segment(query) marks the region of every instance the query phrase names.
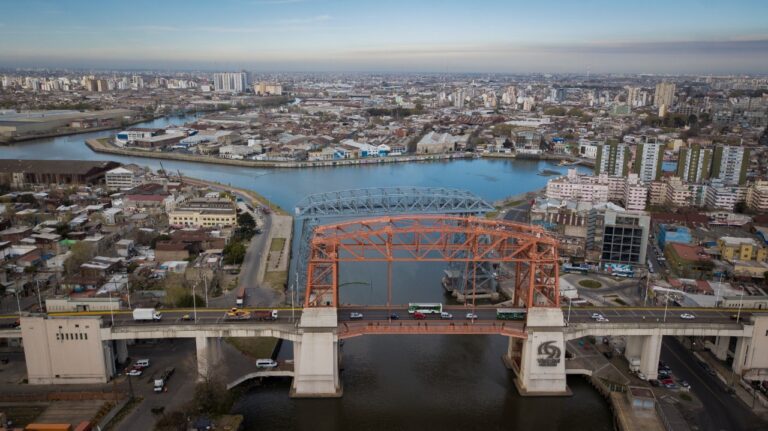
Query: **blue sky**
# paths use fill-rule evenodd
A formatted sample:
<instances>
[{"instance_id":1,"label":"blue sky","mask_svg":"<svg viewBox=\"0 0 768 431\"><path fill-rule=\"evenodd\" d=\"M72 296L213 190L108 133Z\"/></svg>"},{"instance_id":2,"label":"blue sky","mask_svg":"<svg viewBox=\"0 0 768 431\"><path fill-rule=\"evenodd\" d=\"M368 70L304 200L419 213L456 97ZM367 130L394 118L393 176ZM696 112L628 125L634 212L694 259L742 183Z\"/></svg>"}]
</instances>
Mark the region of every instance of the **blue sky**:
<instances>
[{"instance_id":1,"label":"blue sky","mask_svg":"<svg viewBox=\"0 0 768 431\"><path fill-rule=\"evenodd\" d=\"M488 1L352 0L225 0L213 1L119 0L4 1L0 16L0 66L54 66L227 69L236 68L269 71L325 71L536 72L622 72L662 73L693 72L709 73L768 72L768 0L747 1L697 0L635 1L569 0Z\"/></svg>"}]
</instances>

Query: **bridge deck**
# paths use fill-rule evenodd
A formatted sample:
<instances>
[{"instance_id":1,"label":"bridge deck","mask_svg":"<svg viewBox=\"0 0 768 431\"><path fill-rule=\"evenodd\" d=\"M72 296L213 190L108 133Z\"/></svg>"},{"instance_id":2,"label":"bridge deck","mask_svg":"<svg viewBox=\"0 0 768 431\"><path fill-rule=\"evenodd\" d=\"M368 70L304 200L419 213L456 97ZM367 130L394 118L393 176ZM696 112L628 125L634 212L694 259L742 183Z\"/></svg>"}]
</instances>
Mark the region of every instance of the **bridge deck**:
<instances>
[{"instance_id":1,"label":"bridge deck","mask_svg":"<svg viewBox=\"0 0 768 431\"><path fill-rule=\"evenodd\" d=\"M443 321L439 320L419 321L406 320L400 321L380 320L382 321L350 322L340 322L338 336L342 339L365 335L408 334L441 334L445 335L452 334L459 335L480 334L502 335L526 339L523 322L514 322L516 323L492 321Z\"/></svg>"}]
</instances>

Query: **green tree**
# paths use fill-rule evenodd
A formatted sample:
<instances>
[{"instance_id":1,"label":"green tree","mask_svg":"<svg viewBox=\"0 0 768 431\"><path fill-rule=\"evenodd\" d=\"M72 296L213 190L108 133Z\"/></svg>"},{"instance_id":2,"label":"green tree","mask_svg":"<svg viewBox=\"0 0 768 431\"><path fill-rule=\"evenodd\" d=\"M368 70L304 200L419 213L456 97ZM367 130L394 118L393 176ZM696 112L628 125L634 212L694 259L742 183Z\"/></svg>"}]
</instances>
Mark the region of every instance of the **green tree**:
<instances>
[{"instance_id":1,"label":"green tree","mask_svg":"<svg viewBox=\"0 0 768 431\"><path fill-rule=\"evenodd\" d=\"M246 252L246 248L244 244L240 241L232 241L224 247L223 252L223 260L225 264L240 264L243 262Z\"/></svg>"},{"instance_id":2,"label":"green tree","mask_svg":"<svg viewBox=\"0 0 768 431\"><path fill-rule=\"evenodd\" d=\"M197 385L194 392L192 403L194 410L201 413L217 416L229 413L235 400L232 392L227 390L225 385L217 380L209 379L204 382Z\"/></svg>"},{"instance_id":3,"label":"green tree","mask_svg":"<svg viewBox=\"0 0 768 431\"><path fill-rule=\"evenodd\" d=\"M80 266L85 263L93 257L93 251L88 243L81 241L74 244L70 249L70 254L64 263L64 269L67 274L70 275L74 274L79 271Z\"/></svg>"},{"instance_id":4,"label":"green tree","mask_svg":"<svg viewBox=\"0 0 768 431\"><path fill-rule=\"evenodd\" d=\"M557 116L564 116L566 113L566 109L562 107L549 107L544 110L544 114L546 115Z\"/></svg>"},{"instance_id":5,"label":"green tree","mask_svg":"<svg viewBox=\"0 0 768 431\"><path fill-rule=\"evenodd\" d=\"M246 212L244 212L237 216L237 223L239 227L246 229L251 230L255 229L256 225L255 221L251 214Z\"/></svg>"}]
</instances>

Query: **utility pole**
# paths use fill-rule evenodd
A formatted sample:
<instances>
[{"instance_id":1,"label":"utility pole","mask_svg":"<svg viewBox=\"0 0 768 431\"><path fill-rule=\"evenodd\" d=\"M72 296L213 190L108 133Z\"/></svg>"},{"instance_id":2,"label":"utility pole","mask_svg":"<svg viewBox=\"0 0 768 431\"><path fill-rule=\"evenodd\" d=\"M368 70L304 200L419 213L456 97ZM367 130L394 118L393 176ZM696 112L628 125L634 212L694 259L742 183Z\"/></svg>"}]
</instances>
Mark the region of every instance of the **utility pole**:
<instances>
[{"instance_id":1,"label":"utility pole","mask_svg":"<svg viewBox=\"0 0 768 431\"><path fill-rule=\"evenodd\" d=\"M39 282L39 279L36 279L36 286L38 299L39 307L39 312L43 312L43 310L41 298Z\"/></svg>"},{"instance_id":2,"label":"utility pole","mask_svg":"<svg viewBox=\"0 0 768 431\"><path fill-rule=\"evenodd\" d=\"M197 282L193 284L192 288L193 308L194 323L197 323L196 303L195 287L197 284Z\"/></svg>"}]
</instances>

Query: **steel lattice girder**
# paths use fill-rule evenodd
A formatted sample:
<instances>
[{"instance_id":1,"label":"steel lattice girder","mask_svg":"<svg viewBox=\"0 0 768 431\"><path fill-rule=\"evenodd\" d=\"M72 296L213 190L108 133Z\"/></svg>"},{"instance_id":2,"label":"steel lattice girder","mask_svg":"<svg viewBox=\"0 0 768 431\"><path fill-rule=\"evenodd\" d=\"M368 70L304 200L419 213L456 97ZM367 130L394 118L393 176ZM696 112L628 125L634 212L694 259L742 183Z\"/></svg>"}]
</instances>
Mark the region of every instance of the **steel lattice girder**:
<instances>
[{"instance_id":1,"label":"steel lattice girder","mask_svg":"<svg viewBox=\"0 0 768 431\"><path fill-rule=\"evenodd\" d=\"M338 304L338 283L327 276L338 273L329 267L338 267L339 262L361 261L378 262L423 261L473 262L516 262L528 267L526 272L517 274L516 291L527 290L518 295L517 301L524 301L526 306L559 306L557 240L538 227L510 222L471 217L414 215L358 220L317 227L310 243L309 270L310 274L305 295L307 306ZM322 269L323 278L317 276L317 269Z\"/></svg>"},{"instance_id":2,"label":"steel lattice girder","mask_svg":"<svg viewBox=\"0 0 768 431\"><path fill-rule=\"evenodd\" d=\"M297 218L346 217L363 216L375 216L387 214L477 214L493 211L495 208L473 193L464 190L428 187L395 187L391 188L378 188L358 189L320 193L308 196L296 205L295 214Z\"/></svg>"},{"instance_id":3,"label":"steel lattice girder","mask_svg":"<svg viewBox=\"0 0 768 431\"><path fill-rule=\"evenodd\" d=\"M496 209L474 193L463 190L433 187L405 187L355 189L320 193L307 196L298 203L295 209L295 218L301 222L301 236L296 255L292 261L289 276L292 285L305 286L306 272L303 266L309 258L309 242L321 218L343 218L414 214L451 214L480 215Z\"/></svg>"}]
</instances>

